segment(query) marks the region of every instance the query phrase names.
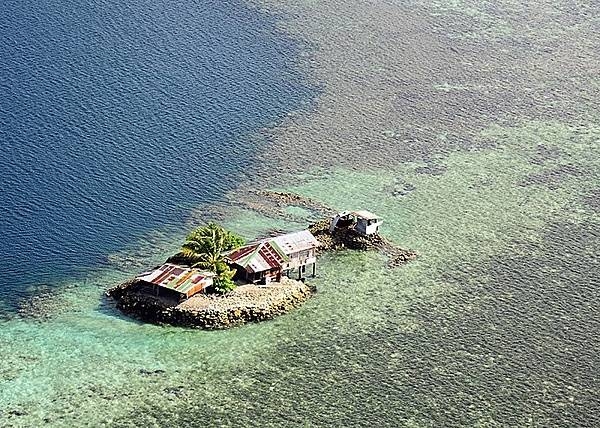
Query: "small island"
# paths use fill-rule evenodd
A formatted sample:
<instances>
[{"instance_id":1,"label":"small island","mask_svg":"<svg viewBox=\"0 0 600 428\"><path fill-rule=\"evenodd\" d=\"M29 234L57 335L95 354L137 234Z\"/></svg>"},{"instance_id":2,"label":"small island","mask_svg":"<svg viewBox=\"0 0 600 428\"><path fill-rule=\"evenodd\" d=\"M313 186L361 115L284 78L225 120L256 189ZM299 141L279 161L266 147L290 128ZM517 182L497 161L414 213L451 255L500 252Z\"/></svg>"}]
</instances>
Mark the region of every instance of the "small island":
<instances>
[{"instance_id":1,"label":"small island","mask_svg":"<svg viewBox=\"0 0 600 428\"><path fill-rule=\"evenodd\" d=\"M261 239L247 244L241 237L214 223L198 228L189 234L179 253L171 257L163 264L107 291L107 296L115 301L118 309L131 316L144 321L203 329L223 329L246 323L271 319L301 305L316 292L316 288L305 281L307 277L316 275L318 253L343 248L362 250L377 249L389 257L389 266L394 267L416 257L415 252L398 249L379 235L380 218L367 211L345 211L312 225L308 229Z\"/></svg>"}]
</instances>

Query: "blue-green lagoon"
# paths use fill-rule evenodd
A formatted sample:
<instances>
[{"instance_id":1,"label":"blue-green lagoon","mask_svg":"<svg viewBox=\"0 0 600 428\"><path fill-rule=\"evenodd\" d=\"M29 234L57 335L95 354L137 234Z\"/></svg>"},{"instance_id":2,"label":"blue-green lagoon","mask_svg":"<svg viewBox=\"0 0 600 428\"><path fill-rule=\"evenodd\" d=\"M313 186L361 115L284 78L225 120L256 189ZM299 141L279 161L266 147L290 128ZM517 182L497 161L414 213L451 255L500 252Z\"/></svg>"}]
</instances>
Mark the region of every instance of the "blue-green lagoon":
<instances>
[{"instance_id":1,"label":"blue-green lagoon","mask_svg":"<svg viewBox=\"0 0 600 428\"><path fill-rule=\"evenodd\" d=\"M276 33L297 40L301 47L291 67L320 89L312 104L236 138L244 144L258 144L262 168L245 167L246 176L215 200L188 201L180 221L150 227L103 253L103 263L81 270L76 276L61 275L49 286L34 285L26 297L5 303L0 331L0 426L248 426L533 427L596 426L600 423L599 340L600 159L595 53L597 5L548 1L529 6L514 2L295 2L263 0L257 13L275 17ZM143 324L122 316L102 294L109 287L162 260L179 247L186 230L211 217L250 238L274 229L296 229L314 220L312 212L293 206L267 216L259 198L247 205L248 191L260 188L297 193L337 209L366 208L384 217L383 234L397 245L417 251L418 259L392 270L378 253L343 251L322 256L314 283L319 292L302 307L275 320L222 331L209 332Z\"/></svg>"}]
</instances>

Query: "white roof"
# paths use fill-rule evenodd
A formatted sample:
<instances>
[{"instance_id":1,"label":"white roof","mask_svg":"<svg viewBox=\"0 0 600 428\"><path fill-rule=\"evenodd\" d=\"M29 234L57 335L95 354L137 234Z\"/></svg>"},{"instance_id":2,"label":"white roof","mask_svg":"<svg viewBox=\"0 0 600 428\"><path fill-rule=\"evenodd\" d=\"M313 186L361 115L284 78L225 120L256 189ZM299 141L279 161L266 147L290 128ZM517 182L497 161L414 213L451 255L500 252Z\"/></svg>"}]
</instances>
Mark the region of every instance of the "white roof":
<instances>
[{"instance_id":1,"label":"white roof","mask_svg":"<svg viewBox=\"0 0 600 428\"><path fill-rule=\"evenodd\" d=\"M309 230L300 231L278 236L272 239L284 252L287 255L319 246L319 242L312 234Z\"/></svg>"},{"instance_id":2,"label":"white roof","mask_svg":"<svg viewBox=\"0 0 600 428\"><path fill-rule=\"evenodd\" d=\"M357 216L368 220L373 220L378 219L380 218L376 215L368 211L364 210L358 210L360 211L356 211L352 212L352 214Z\"/></svg>"}]
</instances>

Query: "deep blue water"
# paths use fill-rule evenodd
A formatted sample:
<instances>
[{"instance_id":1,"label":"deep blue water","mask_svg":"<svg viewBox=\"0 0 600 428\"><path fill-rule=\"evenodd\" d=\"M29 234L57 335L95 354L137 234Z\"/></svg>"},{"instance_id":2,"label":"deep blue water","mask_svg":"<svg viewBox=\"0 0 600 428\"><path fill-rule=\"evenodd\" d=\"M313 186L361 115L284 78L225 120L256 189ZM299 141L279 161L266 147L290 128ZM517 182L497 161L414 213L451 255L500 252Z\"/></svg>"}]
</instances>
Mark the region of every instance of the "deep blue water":
<instances>
[{"instance_id":1,"label":"deep blue water","mask_svg":"<svg viewBox=\"0 0 600 428\"><path fill-rule=\"evenodd\" d=\"M274 22L236 1L170 1L130 0L126 2L94 0L4 0L0 9L0 253L3 269L0 278L0 298L6 302L22 297L25 289L54 282L101 263L109 252L123 247L141 233L152 228L181 224L189 206L219 198L239 180L239 173L251 165L258 148L247 136L255 129L271 124L309 99L311 93L293 67L298 47L275 30Z\"/></svg>"}]
</instances>

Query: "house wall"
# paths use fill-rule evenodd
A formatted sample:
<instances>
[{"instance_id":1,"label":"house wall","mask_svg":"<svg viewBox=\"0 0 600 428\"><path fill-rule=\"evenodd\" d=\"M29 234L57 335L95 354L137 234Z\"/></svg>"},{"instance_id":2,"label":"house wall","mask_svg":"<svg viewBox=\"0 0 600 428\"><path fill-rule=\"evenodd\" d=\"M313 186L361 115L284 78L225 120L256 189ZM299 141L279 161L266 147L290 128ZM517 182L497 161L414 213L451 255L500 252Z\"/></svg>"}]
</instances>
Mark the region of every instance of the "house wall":
<instances>
[{"instance_id":1,"label":"house wall","mask_svg":"<svg viewBox=\"0 0 600 428\"><path fill-rule=\"evenodd\" d=\"M378 228L381 223L375 220L368 220L360 219L357 223L355 227L355 230L366 235L371 234L378 232Z\"/></svg>"},{"instance_id":2,"label":"house wall","mask_svg":"<svg viewBox=\"0 0 600 428\"><path fill-rule=\"evenodd\" d=\"M208 286L213 284L211 280L210 283L204 282L199 283L194 286L187 291L187 296L188 298L198 293L203 293Z\"/></svg>"},{"instance_id":3,"label":"house wall","mask_svg":"<svg viewBox=\"0 0 600 428\"><path fill-rule=\"evenodd\" d=\"M245 270L245 269L238 265L233 265L236 269L236 275L234 276L234 280L238 280L250 283L259 283L269 281L277 281L281 279L281 269L279 268L267 270L259 272L249 272Z\"/></svg>"},{"instance_id":4,"label":"house wall","mask_svg":"<svg viewBox=\"0 0 600 428\"><path fill-rule=\"evenodd\" d=\"M250 277L251 273L246 271L245 268L241 267L240 265L234 264L230 266L236 270L236 272L233 279L235 280L246 281L250 281Z\"/></svg>"},{"instance_id":5,"label":"house wall","mask_svg":"<svg viewBox=\"0 0 600 428\"><path fill-rule=\"evenodd\" d=\"M185 294L180 293L175 290L170 289L145 281L138 281L135 286L134 290L136 291L145 293L150 295L168 299L177 302L185 298Z\"/></svg>"},{"instance_id":6,"label":"house wall","mask_svg":"<svg viewBox=\"0 0 600 428\"><path fill-rule=\"evenodd\" d=\"M285 269L292 269L309 264L316 262L316 250L313 248L309 249L298 252L289 254L290 261L286 265Z\"/></svg>"}]
</instances>

